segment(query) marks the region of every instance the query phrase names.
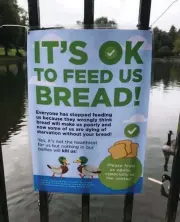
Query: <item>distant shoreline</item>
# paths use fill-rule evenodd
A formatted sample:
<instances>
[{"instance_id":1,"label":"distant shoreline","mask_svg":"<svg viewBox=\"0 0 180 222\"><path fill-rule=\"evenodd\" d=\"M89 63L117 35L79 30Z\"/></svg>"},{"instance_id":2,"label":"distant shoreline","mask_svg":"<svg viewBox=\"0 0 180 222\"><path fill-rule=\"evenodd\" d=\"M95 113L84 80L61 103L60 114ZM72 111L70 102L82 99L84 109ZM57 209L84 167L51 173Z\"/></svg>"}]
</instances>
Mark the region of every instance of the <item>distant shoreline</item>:
<instances>
[{"instance_id":1,"label":"distant shoreline","mask_svg":"<svg viewBox=\"0 0 180 222\"><path fill-rule=\"evenodd\" d=\"M180 57L169 57L165 58L153 58L153 62L157 62L170 63L174 63L172 62L176 63L180 63Z\"/></svg>"}]
</instances>

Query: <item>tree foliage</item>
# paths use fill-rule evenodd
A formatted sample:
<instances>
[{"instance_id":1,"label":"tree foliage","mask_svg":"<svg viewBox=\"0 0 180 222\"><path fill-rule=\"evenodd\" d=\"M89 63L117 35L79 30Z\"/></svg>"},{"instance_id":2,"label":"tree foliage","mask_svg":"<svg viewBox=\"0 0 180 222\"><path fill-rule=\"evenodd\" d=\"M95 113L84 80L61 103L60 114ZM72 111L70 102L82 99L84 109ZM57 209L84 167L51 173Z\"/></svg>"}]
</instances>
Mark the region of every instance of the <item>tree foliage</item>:
<instances>
[{"instance_id":1,"label":"tree foliage","mask_svg":"<svg viewBox=\"0 0 180 222\"><path fill-rule=\"evenodd\" d=\"M108 18L106 17L99 17L101 18L97 18L94 23L95 25L95 27L100 28L115 28L116 29L117 28L117 24L115 20L108 20Z\"/></svg>"},{"instance_id":2,"label":"tree foliage","mask_svg":"<svg viewBox=\"0 0 180 222\"><path fill-rule=\"evenodd\" d=\"M177 50L175 49L177 44L176 42L178 38L179 35L180 37L180 30L177 30L175 26L172 25L169 31L167 32L162 30L157 27L156 26L153 30L153 36L154 52L154 56L156 57L160 57L173 56L174 54Z\"/></svg>"},{"instance_id":3,"label":"tree foliage","mask_svg":"<svg viewBox=\"0 0 180 222\"><path fill-rule=\"evenodd\" d=\"M24 9L20 8L17 3L17 0L0 0L0 27L1 25L0 32L0 45L4 47L5 51L5 55L8 55L8 51L11 47L15 47L17 52L17 55L20 55L19 51L19 47L23 47L26 40L26 31L24 28L18 27L1 27L4 25L12 25L10 24L17 25L26 25L28 24L28 20L27 13Z\"/></svg>"},{"instance_id":4,"label":"tree foliage","mask_svg":"<svg viewBox=\"0 0 180 222\"><path fill-rule=\"evenodd\" d=\"M180 34L176 40L175 39L174 48L174 53L178 55L180 54Z\"/></svg>"},{"instance_id":5,"label":"tree foliage","mask_svg":"<svg viewBox=\"0 0 180 222\"><path fill-rule=\"evenodd\" d=\"M94 21L94 27L97 28L108 28L115 29L117 28L117 24L115 20L110 20L106 17L103 16L98 18ZM83 22L78 20L76 23L81 26L83 25Z\"/></svg>"},{"instance_id":6,"label":"tree foliage","mask_svg":"<svg viewBox=\"0 0 180 222\"><path fill-rule=\"evenodd\" d=\"M180 55L180 29L178 30L172 25L169 31L164 31L156 27L153 30L153 55L156 57L163 57L176 55ZM16 0L0 0L0 26L7 24L11 24L27 26L28 24L28 19L27 12L23 8L19 7ZM16 27L0 27L0 47L4 47L6 56L8 54L8 50L12 47L16 48L17 55L20 55L19 48L26 48L26 41L27 33L24 28ZM115 20L111 20L103 16L96 19L94 23L95 28L105 28L116 29L118 25ZM77 25L83 26L83 22L77 20Z\"/></svg>"},{"instance_id":7,"label":"tree foliage","mask_svg":"<svg viewBox=\"0 0 180 222\"><path fill-rule=\"evenodd\" d=\"M180 28L178 31L174 25L172 25L169 31L164 31L156 27L153 30L153 56L156 57L164 57L176 55L180 53ZM116 21L112 20L110 20L106 17L102 16L104 17L97 18L94 23L95 28L117 28L117 24ZM77 25L83 25L83 22L79 21L77 21Z\"/></svg>"}]
</instances>

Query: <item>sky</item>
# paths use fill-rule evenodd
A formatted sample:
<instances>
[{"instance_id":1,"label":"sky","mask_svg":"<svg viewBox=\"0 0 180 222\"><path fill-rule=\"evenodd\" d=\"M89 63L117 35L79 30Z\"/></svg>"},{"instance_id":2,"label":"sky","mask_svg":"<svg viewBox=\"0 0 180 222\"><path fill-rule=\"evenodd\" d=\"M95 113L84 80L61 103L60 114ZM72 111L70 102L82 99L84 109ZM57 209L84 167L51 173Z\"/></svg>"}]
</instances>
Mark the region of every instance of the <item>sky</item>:
<instances>
[{"instance_id":1,"label":"sky","mask_svg":"<svg viewBox=\"0 0 180 222\"><path fill-rule=\"evenodd\" d=\"M39 0L40 4L41 27L50 27L58 25L61 25L65 27L69 27L73 28L74 24L75 26L77 20L83 21L83 11L84 5L83 7L84 0ZM107 15L108 19L113 19L117 22L120 29L135 29L138 21L139 4L140 0L95 0L95 18ZM172 6L158 22L153 26L157 26L164 30L169 30L172 24L175 25L179 30L180 26L180 0L179 0L172 5ZM174 0L152 0L151 17L150 24L152 24ZM28 8L27 4L27 0L18 0L20 6L27 10Z\"/></svg>"}]
</instances>

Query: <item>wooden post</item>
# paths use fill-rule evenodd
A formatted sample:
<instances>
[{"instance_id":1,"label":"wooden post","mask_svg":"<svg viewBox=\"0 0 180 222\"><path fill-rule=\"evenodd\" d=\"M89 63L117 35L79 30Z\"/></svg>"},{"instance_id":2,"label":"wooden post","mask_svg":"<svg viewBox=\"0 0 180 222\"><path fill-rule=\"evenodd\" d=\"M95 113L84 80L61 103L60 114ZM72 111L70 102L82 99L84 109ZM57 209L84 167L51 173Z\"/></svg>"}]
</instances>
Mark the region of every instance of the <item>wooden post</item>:
<instances>
[{"instance_id":1,"label":"wooden post","mask_svg":"<svg viewBox=\"0 0 180 222\"><path fill-rule=\"evenodd\" d=\"M28 0L29 23L30 29L31 30L35 30L40 29L40 17L39 4L39 0ZM48 199L48 194L49 193L40 191L39 194L39 202L40 218L40 222L49 222L49 216Z\"/></svg>"},{"instance_id":2,"label":"wooden post","mask_svg":"<svg viewBox=\"0 0 180 222\"><path fill-rule=\"evenodd\" d=\"M175 222L176 218L178 204L180 191L180 153L180 115L179 117L178 128L177 132L176 147L176 152L173 161L172 171L171 176L170 188L168 200L167 206L166 215L165 221L170 222Z\"/></svg>"},{"instance_id":3,"label":"wooden post","mask_svg":"<svg viewBox=\"0 0 180 222\"><path fill-rule=\"evenodd\" d=\"M139 15L138 24L137 26L139 30L149 30L150 15L151 9L151 0L140 0ZM126 194L125 197L124 205L124 209L123 222L132 222L133 207L134 195L135 194Z\"/></svg>"},{"instance_id":4,"label":"wooden post","mask_svg":"<svg viewBox=\"0 0 180 222\"><path fill-rule=\"evenodd\" d=\"M0 143L0 221L3 222L9 222L8 211L7 200L6 193L5 178L4 173L4 169L3 158L2 151L1 140Z\"/></svg>"}]
</instances>

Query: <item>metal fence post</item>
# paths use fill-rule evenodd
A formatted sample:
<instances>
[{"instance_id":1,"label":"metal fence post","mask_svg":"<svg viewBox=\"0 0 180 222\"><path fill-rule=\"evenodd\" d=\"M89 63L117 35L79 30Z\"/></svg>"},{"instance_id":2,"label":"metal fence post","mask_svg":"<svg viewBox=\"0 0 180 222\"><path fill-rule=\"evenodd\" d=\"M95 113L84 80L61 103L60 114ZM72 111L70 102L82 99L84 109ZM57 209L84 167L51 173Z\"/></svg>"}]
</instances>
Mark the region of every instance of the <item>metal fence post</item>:
<instances>
[{"instance_id":1,"label":"metal fence post","mask_svg":"<svg viewBox=\"0 0 180 222\"><path fill-rule=\"evenodd\" d=\"M150 19L151 5L151 1L153 0L140 0L139 15L138 24L137 26L139 30L148 30L149 28Z\"/></svg>"},{"instance_id":2,"label":"metal fence post","mask_svg":"<svg viewBox=\"0 0 180 222\"><path fill-rule=\"evenodd\" d=\"M93 28L94 20L94 0L84 0L84 29L89 29ZM81 221L84 222L89 222L90 203L90 194L82 194L82 214Z\"/></svg>"},{"instance_id":3,"label":"metal fence post","mask_svg":"<svg viewBox=\"0 0 180 222\"><path fill-rule=\"evenodd\" d=\"M40 215L40 222L49 222L49 209L48 196L47 192L44 192L40 191L39 194L39 203L40 207L39 205Z\"/></svg>"},{"instance_id":4,"label":"metal fence post","mask_svg":"<svg viewBox=\"0 0 180 222\"><path fill-rule=\"evenodd\" d=\"M131 222L132 220L133 206L134 198L134 194L127 194L125 195L124 206L124 210L123 214L124 212L123 222Z\"/></svg>"},{"instance_id":5,"label":"metal fence post","mask_svg":"<svg viewBox=\"0 0 180 222\"><path fill-rule=\"evenodd\" d=\"M171 176L170 189L169 193L167 206L166 215L165 221L170 222L175 222L177 211L178 204L180 191L180 175L179 171L180 167L180 115L179 117L178 128L177 132L176 147L176 153L173 160L173 163Z\"/></svg>"},{"instance_id":6,"label":"metal fence post","mask_svg":"<svg viewBox=\"0 0 180 222\"><path fill-rule=\"evenodd\" d=\"M94 20L94 0L84 0L84 28L93 28Z\"/></svg>"},{"instance_id":7,"label":"metal fence post","mask_svg":"<svg viewBox=\"0 0 180 222\"><path fill-rule=\"evenodd\" d=\"M39 0L28 0L28 7L29 21L29 25L31 30L34 29L39 29L40 27L40 15L39 4Z\"/></svg>"},{"instance_id":8,"label":"metal fence post","mask_svg":"<svg viewBox=\"0 0 180 222\"><path fill-rule=\"evenodd\" d=\"M82 194L82 214L81 221L84 222L89 222L89 218L90 206L90 194Z\"/></svg>"},{"instance_id":9,"label":"metal fence post","mask_svg":"<svg viewBox=\"0 0 180 222\"><path fill-rule=\"evenodd\" d=\"M139 30L149 30L150 17L151 7L151 0L140 0L139 13L138 25L137 26ZM134 198L134 194L126 194L125 196L124 205L124 209L123 222L132 222L133 206Z\"/></svg>"},{"instance_id":10,"label":"metal fence post","mask_svg":"<svg viewBox=\"0 0 180 222\"><path fill-rule=\"evenodd\" d=\"M29 18L29 22L30 30L33 30L40 29L40 15L39 4L39 0L28 0L28 6ZM49 222L49 215L48 198L48 194L49 193L40 191L39 194L39 199L40 221L43 222Z\"/></svg>"},{"instance_id":11,"label":"metal fence post","mask_svg":"<svg viewBox=\"0 0 180 222\"><path fill-rule=\"evenodd\" d=\"M6 192L5 180L4 171L3 158L1 142L0 140L0 221L3 222L9 222L8 211L7 201Z\"/></svg>"}]
</instances>

